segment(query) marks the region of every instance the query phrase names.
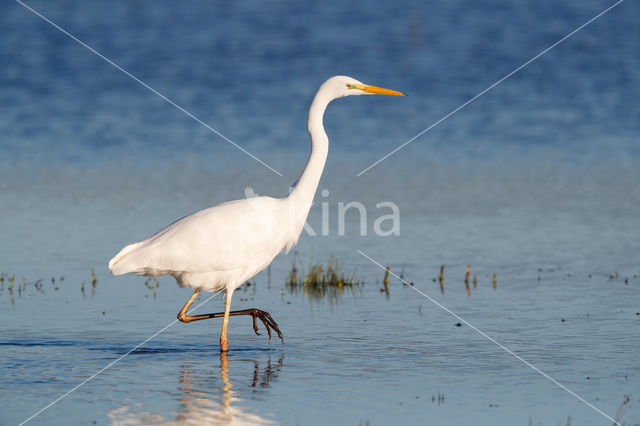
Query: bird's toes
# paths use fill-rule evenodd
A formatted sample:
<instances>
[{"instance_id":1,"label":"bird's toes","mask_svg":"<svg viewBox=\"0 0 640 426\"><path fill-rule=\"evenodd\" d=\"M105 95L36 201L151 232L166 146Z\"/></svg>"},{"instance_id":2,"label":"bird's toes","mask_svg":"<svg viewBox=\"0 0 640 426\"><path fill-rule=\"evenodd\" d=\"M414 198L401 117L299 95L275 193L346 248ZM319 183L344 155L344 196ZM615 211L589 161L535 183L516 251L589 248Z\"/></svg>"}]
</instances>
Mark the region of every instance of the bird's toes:
<instances>
[{"instance_id":1,"label":"bird's toes","mask_svg":"<svg viewBox=\"0 0 640 426\"><path fill-rule=\"evenodd\" d=\"M253 324L253 328L256 335L260 335L259 330L257 325L256 318L257 315L254 313L252 314Z\"/></svg>"}]
</instances>

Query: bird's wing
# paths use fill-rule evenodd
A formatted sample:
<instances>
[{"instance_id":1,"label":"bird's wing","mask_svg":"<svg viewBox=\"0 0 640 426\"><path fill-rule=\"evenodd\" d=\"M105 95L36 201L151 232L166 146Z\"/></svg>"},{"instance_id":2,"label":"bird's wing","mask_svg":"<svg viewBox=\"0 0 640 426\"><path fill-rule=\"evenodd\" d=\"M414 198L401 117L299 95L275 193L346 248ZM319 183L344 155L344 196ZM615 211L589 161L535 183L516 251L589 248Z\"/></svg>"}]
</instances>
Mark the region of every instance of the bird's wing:
<instances>
[{"instance_id":1,"label":"bird's wing","mask_svg":"<svg viewBox=\"0 0 640 426\"><path fill-rule=\"evenodd\" d=\"M117 269L122 273L152 271L166 273L183 271L188 272L202 272L227 271L270 260L281 251L284 246L282 200L266 197L254 197L220 204L197 212L173 223L148 239L125 248L112 262L112 270Z\"/></svg>"}]
</instances>

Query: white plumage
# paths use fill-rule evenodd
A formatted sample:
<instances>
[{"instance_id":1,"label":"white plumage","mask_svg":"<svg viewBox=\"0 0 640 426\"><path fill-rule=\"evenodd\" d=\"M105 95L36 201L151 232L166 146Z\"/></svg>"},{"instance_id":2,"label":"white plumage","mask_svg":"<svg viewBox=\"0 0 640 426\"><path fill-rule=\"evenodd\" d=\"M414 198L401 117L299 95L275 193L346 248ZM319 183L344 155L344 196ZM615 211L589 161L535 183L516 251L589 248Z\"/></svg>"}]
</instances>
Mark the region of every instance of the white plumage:
<instances>
[{"instance_id":1,"label":"white plumage","mask_svg":"<svg viewBox=\"0 0 640 426\"><path fill-rule=\"evenodd\" d=\"M280 252L289 250L298 240L313 200L324 166L328 150L328 139L323 126L323 115L328 104L334 99L349 95L372 94L403 95L402 93L363 84L353 78L337 75L327 80L319 89L309 110L308 127L312 143L311 152L307 165L289 195L283 198L255 197L223 203L200 211L180 219L144 241L127 245L109 262L109 267L114 275L133 273L152 276L173 275L180 286L195 288L196 292L178 316L186 323L206 316L188 317L186 311L200 290L212 291L225 290L227 295L227 303L221 336L221 350L226 352L226 328L231 297L234 290L269 265ZM249 314L264 320L259 313L241 313Z\"/></svg>"},{"instance_id":2,"label":"white plumage","mask_svg":"<svg viewBox=\"0 0 640 426\"><path fill-rule=\"evenodd\" d=\"M287 227L288 200L268 197L255 197L220 204L197 212L176 222L144 241L128 245L110 261L109 267L115 276L131 272L149 276L173 275L181 287L199 288L209 291L235 289L267 266L278 253L291 247L298 238L293 232L280 232Z\"/></svg>"}]
</instances>

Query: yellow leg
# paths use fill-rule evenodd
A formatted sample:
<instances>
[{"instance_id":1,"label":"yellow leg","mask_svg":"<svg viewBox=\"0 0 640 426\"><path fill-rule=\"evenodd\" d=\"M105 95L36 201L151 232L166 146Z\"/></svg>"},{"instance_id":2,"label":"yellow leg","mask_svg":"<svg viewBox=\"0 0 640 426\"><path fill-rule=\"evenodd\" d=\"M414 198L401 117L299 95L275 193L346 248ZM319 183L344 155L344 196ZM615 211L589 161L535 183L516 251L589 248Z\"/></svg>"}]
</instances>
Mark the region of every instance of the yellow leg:
<instances>
[{"instance_id":1,"label":"yellow leg","mask_svg":"<svg viewBox=\"0 0 640 426\"><path fill-rule=\"evenodd\" d=\"M244 315L251 315L253 319L253 328L255 333L259 335L256 319L260 319L263 323L267 331L270 339L271 337L271 329L275 330L281 340L284 338L277 324L268 313L254 308L234 311L230 311L231 301L231 296L233 292L227 294L226 301L225 312L214 313L198 315L189 315L188 310L201 291L201 289L196 289L193 294L177 315L177 319L185 323L212 318L218 318L223 317L223 324L220 339L220 344L221 352L228 351L227 329L229 316Z\"/></svg>"},{"instance_id":2,"label":"yellow leg","mask_svg":"<svg viewBox=\"0 0 640 426\"><path fill-rule=\"evenodd\" d=\"M228 352L228 346L227 331L231 302L233 292L227 291L226 298L225 309L222 327L220 338L220 348L221 352Z\"/></svg>"},{"instance_id":3,"label":"yellow leg","mask_svg":"<svg viewBox=\"0 0 640 426\"><path fill-rule=\"evenodd\" d=\"M186 323L194 321L201 319L206 319L211 317L208 316L200 316L196 317L187 315L187 312L190 307L201 291L201 289L196 289L193 294L177 315L178 320Z\"/></svg>"}]
</instances>

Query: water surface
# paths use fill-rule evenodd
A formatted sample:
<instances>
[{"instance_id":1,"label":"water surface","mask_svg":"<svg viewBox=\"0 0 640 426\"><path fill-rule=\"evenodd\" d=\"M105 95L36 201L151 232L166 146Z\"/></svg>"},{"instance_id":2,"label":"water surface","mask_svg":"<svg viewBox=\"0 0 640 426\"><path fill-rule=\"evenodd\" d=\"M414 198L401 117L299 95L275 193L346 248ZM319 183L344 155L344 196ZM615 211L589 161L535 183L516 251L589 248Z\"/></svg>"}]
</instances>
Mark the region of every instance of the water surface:
<instances>
[{"instance_id":1,"label":"water surface","mask_svg":"<svg viewBox=\"0 0 640 426\"><path fill-rule=\"evenodd\" d=\"M612 424L609 420L545 378L415 291L419 290L518 354L613 418L626 395L632 395L622 418L625 424L639 423L637 346L640 341L639 289L640 145L638 141L638 56L637 3L626 2L361 177L357 173L610 5L596 0L577 4L491 2L369 4L325 2L269 5L251 1L225 5L156 3L152 6L117 2L67 3L64 8L43 1L29 4L283 173L280 178L15 3L3 5L0 84L0 274L0 321L0 424L18 424L168 325L164 331L31 420L33 424L275 423L282 424L565 424ZM190 293L164 277L153 293L138 276L111 277L106 263L126 243L141 240L176 219L217 202L243 197L247 185L260 195L284 196L307 159L306 107L320 83L333 74L348 74L367 82L408 92L407 99L353 98L332 103L324 120L332 143L325 176L308 221L317 232L328 219L328 235L303 235L297 248L299 267L334 256L366 283L360 292L344 291L339 298L317 300L287 290L285 282L294 254L284 255L234 295L234 308L258 307L271 313L285 333L284 343L254 335L249 318L232 318L228 359L220 358L217 345L220 322L172 323ZM400 236L375 236L373 222L388 211L375 207L381 201L395 202L400 212ZM367 213L365 236L354 211L348 213L344 237L338 234L338 203L361 202ZM392 276L384 292L383 270L357 252L359 250L414 284L415 290ZM222 310L221 295L199 308L202 313ZM467 292L463 278L468 264L478 283ZM445 264L444 293L437 279Z\"/></svg>"}]
</instances>

